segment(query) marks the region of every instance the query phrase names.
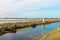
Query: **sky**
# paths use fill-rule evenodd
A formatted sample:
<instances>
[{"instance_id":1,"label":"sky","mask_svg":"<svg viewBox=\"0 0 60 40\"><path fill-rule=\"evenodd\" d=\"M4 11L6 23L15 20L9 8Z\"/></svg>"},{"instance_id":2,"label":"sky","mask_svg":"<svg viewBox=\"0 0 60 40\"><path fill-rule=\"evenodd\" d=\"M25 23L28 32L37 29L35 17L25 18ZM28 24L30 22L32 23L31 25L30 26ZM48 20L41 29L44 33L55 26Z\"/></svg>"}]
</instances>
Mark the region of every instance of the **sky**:
<instances>
[{"instance_id":1,"label":"sky","mask_svg":"<svg viewBox=\"0 0 60 40\"><path fill-rule=\"evenodd\" d=\"M0 0L0 18L3 17L15 17L28 18L45 18L43 17L48 18L60 18L60 0Z\"/></svg>"}]
</instances>

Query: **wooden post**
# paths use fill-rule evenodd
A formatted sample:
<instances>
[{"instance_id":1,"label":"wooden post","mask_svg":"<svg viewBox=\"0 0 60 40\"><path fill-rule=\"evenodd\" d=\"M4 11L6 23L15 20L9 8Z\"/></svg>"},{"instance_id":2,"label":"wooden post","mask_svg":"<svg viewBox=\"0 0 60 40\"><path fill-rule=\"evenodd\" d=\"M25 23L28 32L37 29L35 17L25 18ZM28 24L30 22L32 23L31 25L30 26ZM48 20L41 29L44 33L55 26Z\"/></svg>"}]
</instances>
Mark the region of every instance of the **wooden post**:
<instances>
[{"instance_id":1,"label":"wooden post","mask_svg":"<svg viewBox=\"0 0 60 40\"><path fill-rule=\"evenodd\" d=\"M45 23L45 19L43 17L43 23Z\"/></svg>"}]
</instances>

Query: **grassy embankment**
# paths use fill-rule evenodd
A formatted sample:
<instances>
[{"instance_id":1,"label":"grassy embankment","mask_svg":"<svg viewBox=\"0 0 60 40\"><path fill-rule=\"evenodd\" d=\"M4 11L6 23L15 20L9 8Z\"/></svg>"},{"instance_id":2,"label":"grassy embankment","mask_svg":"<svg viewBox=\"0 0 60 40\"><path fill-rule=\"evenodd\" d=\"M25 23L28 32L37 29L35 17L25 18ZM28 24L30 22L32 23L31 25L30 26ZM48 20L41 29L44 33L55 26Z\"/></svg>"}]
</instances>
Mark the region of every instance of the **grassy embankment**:
<instances>
[{"instance_id":1,"label":"grassy embankment","mask_svg":"<svg viewBox=\"0 0 60 40\"><path fill-rule=\"evenodd\" d=\"M14 29L27 27L35 27L37 25L47 24L55 22L59 22L60 20L55 19L57 20L53 19L45 19L45 22L42 22L42 20L37 20L33 19L35 20L31 20L28 22L19 22L13 23L15 22L11 23L6 23L0 24L0 31L1 29L8 30L12 29L10 30Z\"/></svg>"},{"instance_id":2,"label":"grassy embankment","mask_svg":"<svg viewBox=\"0 0 60 40\"><path fill-rule=\"evenodd\" d=\"M36 20L37 19L33 19L28 22L17 22L13 23L15 22L10 23L12 22L6 23L4 23L0 24L0 34L7 33L5 32L13 31L19 28L31 27L35 27L37 25L47 24L55 22L60 22L60 20L54 19L45 19L45 22L42 22L42 18L40 21L40 19Z\"/></svg>"},{"instance_id":3,"label":"grassy embankment","mask_svg":"<svg viewBox=\"0 0 60 40\"><path fill-rule=\"evenodd\" d=\"M50 34L46 34L48 35L44 38L42 39L45 40L60 40L60 27L56 28L58 29L53 30L50 32L48 33Z\"/></svg>"}]
</instances>

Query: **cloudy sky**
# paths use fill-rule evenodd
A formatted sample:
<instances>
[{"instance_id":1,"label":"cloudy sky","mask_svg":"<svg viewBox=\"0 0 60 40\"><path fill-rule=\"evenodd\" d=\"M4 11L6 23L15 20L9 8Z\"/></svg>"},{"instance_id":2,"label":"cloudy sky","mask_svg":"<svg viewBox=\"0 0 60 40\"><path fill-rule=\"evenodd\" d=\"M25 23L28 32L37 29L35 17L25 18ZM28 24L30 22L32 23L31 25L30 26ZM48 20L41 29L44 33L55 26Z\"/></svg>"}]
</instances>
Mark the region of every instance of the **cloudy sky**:
<instances>
[{"instance_id":1,"label":"cloudy sky","mask_svg":"<svg viewBox=\"0 0 60 40\"><path fill-rule=\"evenodd\" d=\"M0 0L0 17L16 17L29 18L33 18L31 17L36 18L34 17L38 18L47 17L47 18L54 17L55 18L56 17L60 17L60 0Z\"/></svg>"}]
</instances>

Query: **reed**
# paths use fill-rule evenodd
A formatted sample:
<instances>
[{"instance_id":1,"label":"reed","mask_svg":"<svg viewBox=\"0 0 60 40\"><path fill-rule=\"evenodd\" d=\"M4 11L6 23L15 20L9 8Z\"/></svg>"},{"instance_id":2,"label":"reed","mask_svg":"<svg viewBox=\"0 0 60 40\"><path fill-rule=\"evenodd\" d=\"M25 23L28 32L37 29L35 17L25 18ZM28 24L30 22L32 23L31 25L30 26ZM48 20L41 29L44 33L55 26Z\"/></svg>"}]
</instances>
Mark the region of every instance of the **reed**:
<instances>
[{"instance_id":1,"label":"reed","mask_svg":"<svg viewBox=\"0 0 60 40\"><path fill-rule=\"evenodd\" d=\"M12 30L20 28L30 27L31 25L31 27L34 26L35 27L37 25L47 24L55 22L60 22L60 20L54 19L45 19L45 22L44 22L41 20L37 20L33 19L35 20L31 20L28 22L14 22L16 23L12 22L14 23L8 22L10 23L4 23L0 24L0 31L3 30Z\"/></svg>"}]
</instances>

